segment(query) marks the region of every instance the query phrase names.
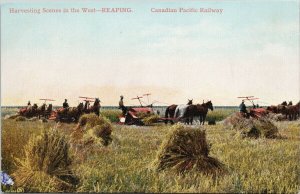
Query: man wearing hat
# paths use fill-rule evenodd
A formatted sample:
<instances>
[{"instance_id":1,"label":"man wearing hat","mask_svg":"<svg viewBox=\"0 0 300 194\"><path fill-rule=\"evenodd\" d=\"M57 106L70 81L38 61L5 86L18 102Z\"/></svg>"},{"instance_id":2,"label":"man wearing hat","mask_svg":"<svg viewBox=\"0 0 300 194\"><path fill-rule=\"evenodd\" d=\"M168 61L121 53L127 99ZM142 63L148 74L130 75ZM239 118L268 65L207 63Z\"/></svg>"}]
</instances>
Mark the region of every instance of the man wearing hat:
<instances>
[{"instance_id":1,"label":"man wearing hat","mask_svg":"<svg viewBox=\"0 0 300 194\"><path fill-rule=\"evenodd\" d=\"M120 97L119 105L119 109L123 110L122 111L123 116L125 116L127 111L127 109L124 105L123 98L124 98L122 94Z\"/></svg>"}]
</instances>

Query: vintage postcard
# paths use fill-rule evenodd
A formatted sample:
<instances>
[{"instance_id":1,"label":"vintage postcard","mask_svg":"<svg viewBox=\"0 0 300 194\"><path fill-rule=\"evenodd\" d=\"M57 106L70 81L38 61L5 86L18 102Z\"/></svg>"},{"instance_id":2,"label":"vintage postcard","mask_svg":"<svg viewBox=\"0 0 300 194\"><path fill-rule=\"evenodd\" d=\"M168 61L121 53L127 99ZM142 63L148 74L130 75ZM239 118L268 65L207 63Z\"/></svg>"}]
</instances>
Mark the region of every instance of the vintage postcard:
<instances>
[{"instance_id":1,"label":"vintage postcard","mask_svg":"<svg viewBox=\"0 0 300 194\"><path fill-rule=\"evenodd\" d=\"M39 193L109 193L188 193L299 193L300 97L299 39L299 0L271 0L267 1L221 0L163 0L159 1L121 0L86 1L82 0L60 1L40 0L2 0L1 5L1 192Z\"/></svg>"}]
</instances>

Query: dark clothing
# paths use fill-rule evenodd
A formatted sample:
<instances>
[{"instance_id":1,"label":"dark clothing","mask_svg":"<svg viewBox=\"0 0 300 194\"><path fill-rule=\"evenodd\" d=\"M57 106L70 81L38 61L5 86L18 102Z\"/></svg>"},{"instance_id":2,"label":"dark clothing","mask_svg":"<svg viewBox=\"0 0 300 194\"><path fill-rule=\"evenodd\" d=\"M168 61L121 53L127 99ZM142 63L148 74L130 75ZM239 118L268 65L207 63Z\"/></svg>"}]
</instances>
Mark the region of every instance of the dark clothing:
<instances>
[{"instance_id":1,"label":"dark clothing","mask_svg":"<svg viewBox=\"0 0 300 194\"><path fill-rule=\"evenodd\" d=\"M119 104L119 109L123 110L122 111L123 116L125 116L127 112L127 108L124 106L123 99L120 99Z\"/></svg>"},{"instance_id":2,"label":"dark clothing","mask_svg":"<svg viewBox=\"0 0 300 194\"><path fill-rule=\"evenodd\" d=\"M123 99L120 99L119 104L119 108L123 106L124 106Z\"/></svg>"},{"instance_id":3,"label":"dark clothing","mask_svg":"<svg viewBox=\"0 0 300 194\"><path fill-rule=\"evenodd\" d=\"M240 112L247 113L246 105L243 103L241 103L239 107L240 111Z\"/></svg>"},{"instance_id":4,"label":"dark clothing","mask_svg":"<svg viewBox=\"0 0 300 194\"><path fill-rule=\"evenodd\" d=\"M127 112L127 108L123 105L124 106L119 106L119 109L123 110L122 111L123 116L125 116Z\"/></svg>"},{"instance_id":5,"label":"dark clothing","mask_svg":"<svg viewBox=\"0 0 300 194\"><path fill-rule=\"evenodd\" d=\"M69 106L70 105L66 102L63 103L63 108L68 108Z\"/></svg>"}]
</instances>

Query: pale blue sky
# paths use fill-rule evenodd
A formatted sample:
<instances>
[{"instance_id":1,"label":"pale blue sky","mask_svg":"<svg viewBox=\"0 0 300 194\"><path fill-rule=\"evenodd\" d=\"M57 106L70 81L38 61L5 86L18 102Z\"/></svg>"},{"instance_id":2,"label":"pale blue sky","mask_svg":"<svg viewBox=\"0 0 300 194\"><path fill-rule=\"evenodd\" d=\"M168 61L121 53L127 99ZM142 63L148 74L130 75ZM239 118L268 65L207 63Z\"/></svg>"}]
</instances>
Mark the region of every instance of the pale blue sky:
<instances>
[{"instance_id":1,"label":"pale blue sky","mask_svg":"<svg viewBox=\"0 0 300 194\"><path fill-rule=\"evenodd\" d=\"M240 102L236 97L242 95L255 95L270 103L278 103L284 100L299 100L299 6L297 1L245 1L227 1L223 2L191 1L187 2L177 1L128 1L124 3L120 1L105 2L41 3L26 3L4 4L1 8L1 48L2 60L1 69L2 105L24 104L28 98L34 101L42 97L49 97L60 100L67 98L76 105L78 95L99 96L107 106L116 104L120 94L130 97L147 92L152 92L155 99L171 103L185 103L187 98L193 98L200 102L204 99L210 99L218 105L232 105ZM130 7L135 11L130 14L103 14L65 13L47 14L9 14L9 8L21 9L26 8L45 8L59 8ZM177 13L151 13L150 8L211 8L224 9L223 14Z\"/></svg>"}]
</instances>

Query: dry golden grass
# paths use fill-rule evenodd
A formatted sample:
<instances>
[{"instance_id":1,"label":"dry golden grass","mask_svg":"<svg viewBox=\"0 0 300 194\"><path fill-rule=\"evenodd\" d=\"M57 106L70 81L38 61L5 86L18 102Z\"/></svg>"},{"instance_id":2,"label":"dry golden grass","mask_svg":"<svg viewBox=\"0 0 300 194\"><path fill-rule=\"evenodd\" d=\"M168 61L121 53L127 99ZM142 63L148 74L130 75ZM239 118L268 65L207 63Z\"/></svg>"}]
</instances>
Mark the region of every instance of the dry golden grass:
<instances>
[{"instance_id":1,"label":"dry golden grass","mask_svg":"<svg viewBox=\"0 0 300 194\"><path fill-rule=\"evenodd\" d=\"M71 191L75 189L76 184L78 184L78 180L76 178L72 173L70 167L71 163L71 159L69 155L69 145L68 141L65 136L61 134L56 130L51 130L47 131L43 131L41 135L36 136L32 136L27 144L24 148L25 153L25 157L17 160L18 162L18 168L12 175L15 181L17 187L21 187L27 192L56 192Z\"/></svg>"},{"instance_id":2,"label":"dry golden grass","mask_svg":"<svg viewBox=\"0 0 300 194\"><path fill-rule=\"evenodd\" d=\"M154 163L155 168L160 171L162 170L169 169L175 170L176 172L181 173L188 171L195 170L205 174L220 174L224 173L224 165L216 159L209 156L209 146L206 139L206 135L205 131L198 128L184 127L181 123L173 126L168 136L162 144L157 156L157 158Z\"/></svg>"},{"instance_id":3,"label":"dry golden grass","mask_svg":"<svg viewBox=\"0 0 300 194\"><path fill-rule=\"evenodd\" d=\"M153 124L157 123L160 117L159 115L155 114L150 114L152 115L148 115L142 119L142 122L147 126L153 125Z\"/></svg>"},{"instance_id":4,"label":"dry golden grass","mask_svg":"<svg viewBox=\"0 0 300 194\"><path fill-rule=\"evenodd\" d=\"M233 129L238 131L245 137L252 137L257 138L261 137L270 138L274 138L278 137L278 129L269 118L258 118L260 119L252 118L246 118L242 116L238 113L234 113L224 121L225 125L225 128L228 128Z\"/></svg>"},{"instance_id":5,"label":"dry golden grass","mask_svg":"<svg viewBox=\"0 0 300 194\"><path fill-rule=\"evenodd\" d=\"M167 170L158 173L149 169L149 165L154 161L163 141L167 139L170 131L169 126L159 125L148 127L127 126L113 125L112 143L107 146L98 147L91 152L83 156L84 161L79 159L82 150L75 151L76 146L71 148L75 160L69 168L81 179L76 192L174 192L192 192L197 193L201 192L218 193L222 192L231 193L259 193L263 192L276 193L295 193L299 191L299 152L300 138L299 129L300 125L299 121L274 122L278 129L281 139L253 138L244 138L235 131L231 130L224 130L223 123L218 122L217 125L211 126L205 125L207 142L211 145L209 155L221 161L229 171L221 176L206 175L194 169L181 175L175 174ZM43 130L55 127L67 136L68 138L76 124L63 124L32 122L18 122L9 119L2 121L2 169L10 174L16 172L17 168L14 158L25 159L24 147L32 135L38 136ZM49 188L49 184L45 180L45 185L40 186L40 191L44 188Z\"/></svg>"},{"instance_id":6,"label":"dry golden grass","mask_svg":"<svg viewBox=\"0 0 300 194\"><path fill-rule=\"evenodd\" d=\"M93 144L97 144L99 143L105 146L106 146L112 141L111 136L112 130L113 128L111 123L110 120L103 116L98 116L94 114L85 114L80 117L79 121L78 126L73 133L72 136L78 139L81 136L80 133L82 134L83 132L83 144L86 145ZM81 128L84 127L84 129Z\"/></svg>"}]
</instances>

